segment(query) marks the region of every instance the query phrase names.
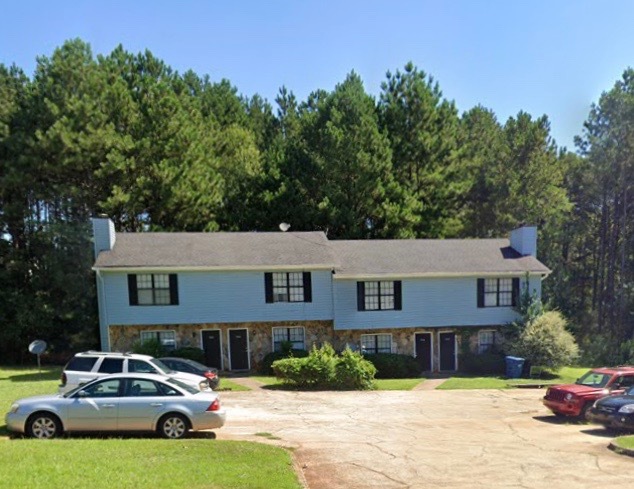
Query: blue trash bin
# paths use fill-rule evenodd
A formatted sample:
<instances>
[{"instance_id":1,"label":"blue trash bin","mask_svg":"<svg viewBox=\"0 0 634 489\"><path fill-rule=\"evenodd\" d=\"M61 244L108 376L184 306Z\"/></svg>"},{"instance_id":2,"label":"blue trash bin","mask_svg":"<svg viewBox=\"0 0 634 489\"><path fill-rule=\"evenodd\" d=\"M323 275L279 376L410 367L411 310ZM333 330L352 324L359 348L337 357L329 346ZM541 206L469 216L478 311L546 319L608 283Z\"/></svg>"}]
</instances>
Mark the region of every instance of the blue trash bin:
<instances>
[{"instance_id":1,"label":"blue trash bin","mask_svg":"<svg viewBox=\"0 0 634 489\"><path fill-rule=\"evenodd\" d=\"M520 378L522 373L523 367L525 360L524 358L515 357L511 356L505 356L506 366L506 377L508 378L515 379Z\"/></svg>"}]
</instances>

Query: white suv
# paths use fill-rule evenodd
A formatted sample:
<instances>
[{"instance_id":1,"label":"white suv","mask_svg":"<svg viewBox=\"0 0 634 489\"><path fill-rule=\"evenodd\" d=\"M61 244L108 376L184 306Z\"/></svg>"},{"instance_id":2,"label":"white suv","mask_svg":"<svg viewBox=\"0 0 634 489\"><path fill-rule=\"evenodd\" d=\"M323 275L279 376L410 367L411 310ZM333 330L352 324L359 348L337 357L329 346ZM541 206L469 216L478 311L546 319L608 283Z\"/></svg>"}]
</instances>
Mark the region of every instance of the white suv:
<instances>
[{"instance_id":1,"label":"white suv","mask_svg":"<svg viewBox=\"0 0 634 489\"><path fill-rule=\"evenodd\" d=\"M129 353L88 351L76 354L65 367L61 376L61 383L59 387L59 393L65 393L96 378L116 373L153 373L168 376L181 381L201 391L209 391L210 387L207 378L195 374L173 371L159 360L147 355Z\"/></svg>"}]
</instances>

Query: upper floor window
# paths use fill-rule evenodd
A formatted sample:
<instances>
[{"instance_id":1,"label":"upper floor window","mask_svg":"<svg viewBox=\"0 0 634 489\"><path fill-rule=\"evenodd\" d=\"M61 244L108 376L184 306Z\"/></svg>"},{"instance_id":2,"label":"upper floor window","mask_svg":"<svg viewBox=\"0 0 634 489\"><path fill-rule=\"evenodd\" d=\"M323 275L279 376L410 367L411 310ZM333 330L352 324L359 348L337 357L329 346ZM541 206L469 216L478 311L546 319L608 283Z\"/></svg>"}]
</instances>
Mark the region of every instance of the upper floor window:
<instances>
[{"instance_id":1,"label":"upper floor window","mask_svg":"<svg viewBox=\"0 0 634 489\"><path fill-rule=\"evenodd\" d=\"M359 311L394 310L402 310L402 302L401 281L367 281L365 282L357 282L357 303Z\"/></svg>"},{"instance_id":2,"label":"upper floor window","mask_svg":"<svg viewBox=\"0 0 634 489\"><path fill-rule=\"evenodd\" d=\"M305 350L305 332L303 327L272 327L273 345L273 350L277 352L282 351L282 345L284 342L288 342L292 343L292 349L299 350Z\"/></svg>"},{"instance_id":3,"label":"upper floor window","mask_svg":"<svg viewBox=\"0 0 634 489\"><path fill-rule=\"evenodd\" d=\"M176 274L129 274L128 279L129 301L130 305L178 305L178 283Z\"/></svg>"},{"instance_id":4,"label":"upper floor window","mask_svg":"<svg viewBox=\"0 0 634 489\"><path fill-rule=\"evenodd\" d=\"M366 334L361 336L361 349L363 354L392 353L392 334Z\"/></svg>"},{"instance_id":5,"label":"upper floor window","mask_svg":"<svg viewBox=\"0 0 634 489\"><path fill-rule=\"evenodd\" d=\"M516 306L519 293L519 278L487 278L477 280L478 298L478 307L509 307Z\"/></svg>"},{"instance_id":6,"label":"upper floor window","mask_svg":"<svg viewBox=\"0 0 634 489\"><path fill-rule=\"evenodd\" d=\"M312 302L311 272L273 272L271 273L265 273L265 298L267 303L282 302Z\"/></svg>"}]
</instances>

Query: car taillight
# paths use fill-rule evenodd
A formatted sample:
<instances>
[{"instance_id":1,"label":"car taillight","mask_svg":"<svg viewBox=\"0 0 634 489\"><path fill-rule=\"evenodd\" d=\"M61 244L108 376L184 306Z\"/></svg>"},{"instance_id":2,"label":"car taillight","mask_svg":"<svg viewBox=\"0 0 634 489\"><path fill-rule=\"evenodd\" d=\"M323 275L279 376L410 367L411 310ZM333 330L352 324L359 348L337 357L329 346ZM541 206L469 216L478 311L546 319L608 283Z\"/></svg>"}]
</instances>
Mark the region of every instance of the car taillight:
<instances>
[{"instance_id":1,"label":"car taillight","mask_svg":"<svg viewBox=\"0 0 634 489\"><path fill-rule=\"evenodd\" d=\"M217 374L212 372L207 372L203 375L209 379L215 379L217 376Z\"/></svg>"},{"instance_id":2,"label":"car taillight","mask_svg":"<svg viewBox=\"0 0 634 489\"><path fill-rule=\"evenodd\" d=\"M216 411L220 409L220 404L219 399L216 399L210 404L206 411Z\"/></svg>"},{"instance_id":3,"label":"car taillight","mask_svg":"<svg viewBox=\"0 0 634 489\"><path fill-rule=\"evenodd\" d=\"M62 372L61 377L61 382L62 386L65 386L67 382L67 377L65 373L66 372Z\"/></svg>"}]
</instances>

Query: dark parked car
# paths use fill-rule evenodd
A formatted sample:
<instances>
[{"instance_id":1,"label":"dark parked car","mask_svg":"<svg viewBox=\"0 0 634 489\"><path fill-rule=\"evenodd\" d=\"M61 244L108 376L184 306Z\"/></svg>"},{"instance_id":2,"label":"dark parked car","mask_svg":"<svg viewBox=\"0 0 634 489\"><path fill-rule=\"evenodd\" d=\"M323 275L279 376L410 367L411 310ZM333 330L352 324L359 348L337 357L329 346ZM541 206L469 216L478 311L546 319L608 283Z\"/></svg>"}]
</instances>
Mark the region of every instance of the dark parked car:
<instances>
[{"instance_id":1,"label":"dark parked car","mask_svg":"<svg viewBox=\"0 0 634 489\"><path fill-rule=\"evenodd\" d=\"M608 428L612 428L625 429L630 431L634 431L634 387L632 387L624 395L604 397L596 401L587 414L587 419L593 423L600 424Z\"/></svg>"},{"instance_id":2,"label":"dark parked car","mask_svg":"<svg viewBox=\"0 0 634 489\"><path fill-rule=\"evenodd\" d=\"M182 372L194 374L206 377L208 379L209 385L212 389L216 389L219 384L218 370L216 368L208 367L198 362L188 359L172 357L160 358L160 360L170 368L178 372Z\"/></svg>"}]
</instances>

